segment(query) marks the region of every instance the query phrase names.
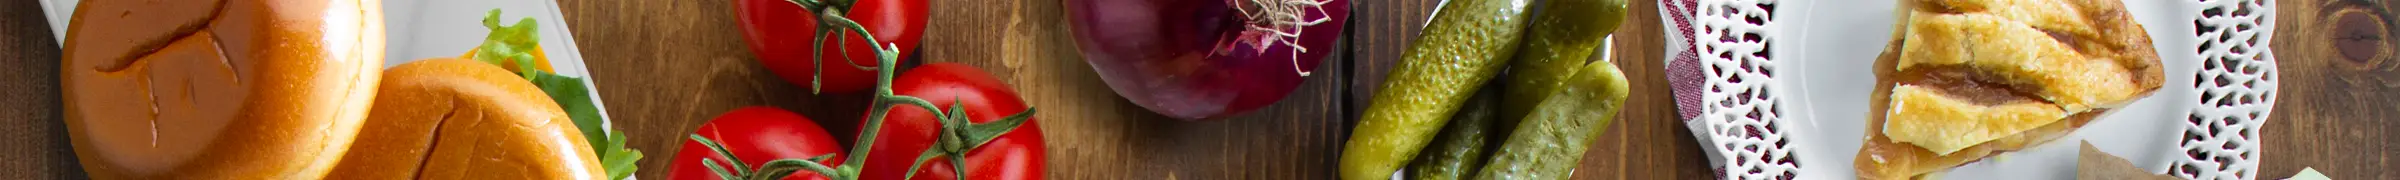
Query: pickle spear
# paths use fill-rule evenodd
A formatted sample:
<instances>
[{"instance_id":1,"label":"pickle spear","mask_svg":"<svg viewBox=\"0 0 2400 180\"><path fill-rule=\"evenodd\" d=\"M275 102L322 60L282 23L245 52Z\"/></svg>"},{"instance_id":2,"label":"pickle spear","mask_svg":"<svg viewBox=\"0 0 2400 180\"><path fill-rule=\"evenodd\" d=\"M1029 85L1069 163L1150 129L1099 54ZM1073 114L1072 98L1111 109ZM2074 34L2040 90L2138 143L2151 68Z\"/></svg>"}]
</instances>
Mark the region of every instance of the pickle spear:
<instances>
[{"instance_id":1,"label":"pickle spear","mask_svg":"<svg viewBox=\"0 0 2400 180\"><path fill-rule=\"evenodd\" d=\"M1522 119L1573 73L1576 68L1582 67L1608 35L1614 31L1622 21L1627 6L1625 0L1550 0L1542 4L1543 11L1536 14L1523 45L1516 53L1505 82L1507 86L1502 115L1503 125L1513 125L1515 121Z\"/></svg>"},{"instance_id":2,"label":"pickle spear","mask_svg":"<svg viewBox=\"0 0 2400 180\"><path fill-rule=\"evenodd\" d=\"M1561 88L1546 99L1525 119L1519 123L1475 179L1567 179L1593 140L1605 131L1628 96L1628 86L1619 69L1610 63L1602 62L1582 66Z\"/></svg>"},{"instance_id":3,"label":"pickle spear","mask_svg":"<svg viewBox=\"0 0 2400 180\"><path fill-rule=\"evenodd\" d=\"M1355 180L1388 179L1432 140L1434 135L1476 90L1498 74L1514 52L1528 19L1526 10L1531 0L1452 0L1445 4L1395 66L1357 124L1341 156L1339 167L1341 178Z\"/></svg>"},{"instance_id":4,"label":"pickle spear","mask_svg":"<svg viewBox=\"0 0 2400 180\"><path fill-rule=\"evenodd\" d=\"M1493 83L1476 93L1462 109L1452 117L1436 136L1436 140L1422 151L1417 159L1413 160L1406 173L1407 180L1449 180L1470 178L1478 171L1489 156L1489 149L1497 146L1498 137L1510 129L1498 126L1498 114L1500 110L1500 83Z\"/></svg>"}]
</instances>

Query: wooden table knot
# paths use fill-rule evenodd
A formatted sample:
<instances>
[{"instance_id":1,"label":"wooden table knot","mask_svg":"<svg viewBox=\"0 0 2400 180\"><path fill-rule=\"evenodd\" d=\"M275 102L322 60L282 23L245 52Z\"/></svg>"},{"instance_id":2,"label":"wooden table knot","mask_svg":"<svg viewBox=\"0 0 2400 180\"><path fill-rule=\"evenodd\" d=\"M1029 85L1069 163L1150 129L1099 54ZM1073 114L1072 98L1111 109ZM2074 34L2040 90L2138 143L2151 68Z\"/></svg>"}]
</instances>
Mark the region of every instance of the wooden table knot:
<instances>
[{"instance_id":1,"label":"wooden table knot","mask_svg":"<svg viewBox=\"0 0 2400 180\"><path fill-rule=\"evenodd\" d=\"M2328 16L2334 20L2330 40L2335 50L2353 65L2362 65L2352 67L2371 68L2379 68L2378 65L2391 54L2393 41L2389 37L2392 33L2388 17L2388 11L2378 8L2354 4L2348 5L2337 5L2336 10Z\"/></svg>"}]
</instances>

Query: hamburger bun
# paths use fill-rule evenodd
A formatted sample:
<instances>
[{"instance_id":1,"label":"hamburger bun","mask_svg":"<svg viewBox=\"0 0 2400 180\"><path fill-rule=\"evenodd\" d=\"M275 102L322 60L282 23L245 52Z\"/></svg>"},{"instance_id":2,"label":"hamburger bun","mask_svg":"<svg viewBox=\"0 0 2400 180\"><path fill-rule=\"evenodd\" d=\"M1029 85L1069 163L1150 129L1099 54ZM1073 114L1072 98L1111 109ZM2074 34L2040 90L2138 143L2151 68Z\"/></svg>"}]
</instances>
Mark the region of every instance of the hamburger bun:
<instances>
[{"instance_id":1,"label":"hamburger bun","mask_svg":"<svg viewBox=\"0 0 2400 180\"><path fill-rule=\"evenodd\" d=\"M468 59L439 58L412 62L393 67L384 73L380 91L357 141L334 172L336 179L600 179L605 177L592 149L564 111L551 98L529 81L496 65Z\"/></svg>"},{"instance_id":2,"label":"hamburger bun","mask_svg":"<svg viewBox=\"0 0 2400 180\"><path fill-rule=\"evenodd\" d=\"M357 134L378 84L385 41L379 0L86 0L78 6L65 37L61 74L67 127L77 157L88 174L97 179L304 179L324 177L334 166Z\"/></svg>"}]
</instances>

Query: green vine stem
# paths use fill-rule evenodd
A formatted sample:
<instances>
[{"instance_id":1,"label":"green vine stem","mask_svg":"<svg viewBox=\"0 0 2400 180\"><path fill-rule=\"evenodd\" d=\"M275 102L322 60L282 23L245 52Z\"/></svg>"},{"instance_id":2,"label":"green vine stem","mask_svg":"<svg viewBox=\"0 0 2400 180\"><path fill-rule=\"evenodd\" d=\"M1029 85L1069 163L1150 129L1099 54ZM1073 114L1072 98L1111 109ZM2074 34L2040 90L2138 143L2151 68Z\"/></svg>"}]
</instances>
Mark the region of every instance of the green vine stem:
<instances>
[{"instance_id":1,"label":"green vine stem","mask_svg":"<svg viewBox=\"0 0 2400 180\"><path fill-rule=\"evenodd\" d=\"M865 67L848 60L848 53L842 54L845 62L856 68L877 70L876 87L867 122L854 146L850 148L848 155L838 167L818 163L833 156L828 154L805 159L779 159L762 164L754 169L741 161L716 141L694 134L689 137L722 155L728 166L705 158L701 159L704 165L725 179L761 180L780 179L802 170L814 172L835 180L858 180L861 167L866 160L892 107L898 105L911 105L926 109L940 121L942 128L934 146L928 148L919 155L904 178L911 179L925 162L940 157L947 157L958 174L957 179L964 180L967 173L964 167L966 153L1016 128L1030 119L1035 110L1031 108L1000 120L984 123L972 123L965 114L964 108L955 103L946 113L929 101L920 98L895 94L891 86L897 73L898 62L897 45L871 43L879 41L860 24L843 15L856 0L786 0L814 13L818 19L814 43L820 49L813 49L812 62L818 70L811 83L812 93L816 93L820 87L823 69L822 60L826 39L837 39L836 45L844 43L838 40L841 35L854 32L873 46L879 66Z\"/></svg>"}]
</instances>

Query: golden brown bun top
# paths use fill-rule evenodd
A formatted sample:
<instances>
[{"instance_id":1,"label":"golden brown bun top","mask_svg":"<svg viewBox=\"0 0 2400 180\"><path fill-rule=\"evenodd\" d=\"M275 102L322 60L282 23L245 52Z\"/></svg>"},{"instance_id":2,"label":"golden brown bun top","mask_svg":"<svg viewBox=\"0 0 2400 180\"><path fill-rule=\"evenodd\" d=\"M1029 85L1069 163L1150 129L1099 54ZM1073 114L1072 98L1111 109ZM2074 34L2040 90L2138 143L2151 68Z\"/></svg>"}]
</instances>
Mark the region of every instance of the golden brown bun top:
<instances>
[{"instance_id":1,"label":"golden brown bun top","mask_svg":"<svg viewBox=\"0 0 2400 180\"><path fill-rule=\"evenodd\" d=\"M87 173L100 179L304 179L324 176L351 142L373 94L383 57L384 41L380 2L375 0L87 0L78 5L67 33L61 69L70 138Z\"/></svg>"},{"instance_id":2,"label":"golden brown bun top","mask_svg":"<svg viewBox=\"0 0 2400 180\"><path fill-rule=\"evenodd\" d=\"M529 81L498 66L474 60L441 58L401 64L386 71L381 90L359 138L334 172L336 179L598 179L604 177L591 148L566 114L552 99Z\"/></svg>"}]
</instances>

